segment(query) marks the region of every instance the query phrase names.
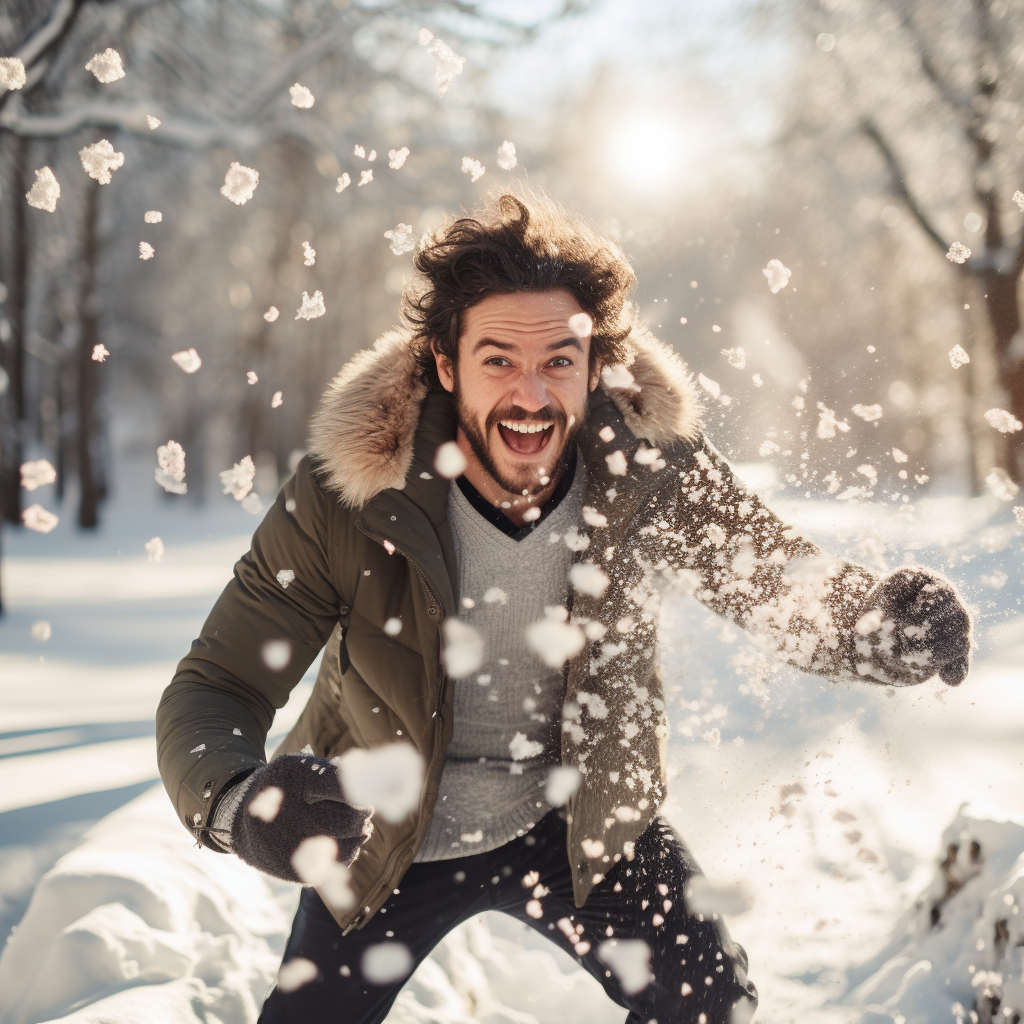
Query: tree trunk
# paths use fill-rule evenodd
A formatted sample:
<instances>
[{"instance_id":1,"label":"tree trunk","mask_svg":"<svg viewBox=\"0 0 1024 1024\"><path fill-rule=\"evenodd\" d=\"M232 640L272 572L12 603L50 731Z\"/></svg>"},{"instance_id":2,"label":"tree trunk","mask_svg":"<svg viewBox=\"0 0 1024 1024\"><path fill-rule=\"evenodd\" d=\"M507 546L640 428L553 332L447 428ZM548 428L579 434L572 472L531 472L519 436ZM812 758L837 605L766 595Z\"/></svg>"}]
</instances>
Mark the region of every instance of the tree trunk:
<instances>
[{"instance_id":1,"label":"tree trunk","mask_svg":"<svg viewBox=\"0 0 1024 1024\"><path fill-rule=\"evenodd\" d=\"M77 403L78 409L76 442L77 470L80 488L78 518L79 527L94 528L98 525L99 498L96 433L97 425L96 402L98 386L97 373L99 365L92 357L94 346L100 342L95 284L98 255L98 231L99 183L90 182L86 189L83 248L83 273L81 299L81 328L79 340L77 364Z\"/></svg>"},{"instance_id":2,"label":"tree trunk","mask_svg":"<svg viewBox=\"0 0 1024 1024\"><path fill-rule=\"evenodd\" d=\"M1021 320L1018 292L1018 278L1016 274L1000 274L990 270L978 275L978 283L983 289L986 314L990 326L995 370L1008 409L1019 421L1024 422L1024 356L1019 352ZM1024 484L1024 430L1007 436L1006 450L1009 464L1005 467L1018 484Z\"/></svg>"}]
</instances>

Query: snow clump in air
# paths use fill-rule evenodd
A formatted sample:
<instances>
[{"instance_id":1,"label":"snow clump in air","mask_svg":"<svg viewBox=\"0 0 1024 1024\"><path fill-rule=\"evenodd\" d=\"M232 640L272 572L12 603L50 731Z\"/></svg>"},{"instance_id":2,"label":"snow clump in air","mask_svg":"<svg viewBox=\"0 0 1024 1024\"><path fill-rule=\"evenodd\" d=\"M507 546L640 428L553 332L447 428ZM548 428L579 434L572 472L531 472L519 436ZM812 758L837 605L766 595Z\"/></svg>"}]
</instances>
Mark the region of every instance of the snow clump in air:
<instances>
[{"instance_id":1,"label":"snow clump in air","mask_svg":"<svg viewBox=\"0 0 1024 1024\"><path fill-rule=\"evenodd\" d=\"M17 57L2 57L0 61L0 90L8 90L15 91L23 88L27 80L26 70L23 61Z\"/></svg>"},{"instance_id":2,"label":"snow clump in air","mask_svg":"<svg viewBox=\"0 0 1024 1024\"><path fill-rule=\"evenodd\" d=\"M608 966L618 981L624 994L633 994L643 991L654 978L650 968L651 950L647 943L640 939L609 939L599 944L596 954L599 960Z\"/></svg>"},{"instance_id":3,"label":"snow clump in air","mask_svg":"<svg viewBox=\"0 0 1024 1024\"><path fill-rule=\"evenodd\" d=\"M958 242L953 242L950 246L945 258L957 264L964 264L971 255L971 249L962 243Z\"/></svg>"},{"instance_id":4,"label":"snow clump in air","mask_svg":"<svg viewBox=\"0 0 1024 1024\"><path fill-rule=\"evenodd\" d=\"M271 323L276 321L281 313L276 306L271 305L263 315L263 317L266 321ZM250 381L250 383L255 383L255 381Z\"/></svg>"},{"instance_id":5,"label":"snow clump in air","mask_svg":"<svg viewBox=\"0 0 1024 1024\"><path fill-rule=\"evenodd\" d=\"M1012 199L1024 213L1024 192L1017 190L1012 194Z\"/></svg>"},{"instance_id":6,"label":"snow clump in air","mask_svg":"<svg viewBox=\"0 0 1024 1024\"><path fill-rule=\"evenodd\" d=\"M407 947L399 942L384 942L367 947L361 960L361 970L364 978L372 984L379 985L386 985L407 977L413 970L413 958Z\"/></svg>"},{"instance_id":7,"label":"snow clump in air","mask_svg":"<svg viewBox=\"0 0 1024 1024\"><path fill-rule=\"evenodd\" d=\"M39 487L54 482L56 478L56 470L49 461L44 459L22 463L20 467L21 481L21 486L29 491L33 491Z\"/></svg>"},{"instance_id":8,"label":"snow clump in air","mask_svg":"<svg viewBox=\"0 0 1024 1024\"><path fill-rule=\"evenodd\" d=\"M33 639L39 642L46 642L52 637L52 628L50 623L45 620L39 620L34 622L31 628L31 634Z\"/></svg>"},{"instance_id":9,"label":"snow clump in air","mask_svg":"<svg viewBox=\"0 0 1024 1024\"><path fill-rule=\"evenodd\" d=\"M262 512L264 506L258 495L253 491L248 494L240 503L243 510L254 516Z\"/></svg>"},{"instance_id":10,"label":"snow clump in air","mask_svg":"<svg viewBox=\"0 0 1024 1024\"><path fill-rule=\"evenodd\" d=\"M580 312L569 317L568 322L568 326L576 338L582 339L591 337L593 330L593 320L586 312Z\"/></svg>"},{"instance_id":11,"label":"snow clump in air","mask_svg":"<svg viewBox=\"0 0 1024 1024\"><path fill-rule=\"evenodd\" d=\"M266 640L261 649L261 657L265 665L272 671L281 671L290 664L292 653L292 645L285 639Z\"/></svg>"},{"instance_id":12,"label":"snow clump in air","mask_svg":"<svg viewBox=\"0 0 1024 1024\"><path fill-rule=\"evenodd\" d=\"M1024 506L1015 506L1013 509L1013 514L1018 525L1024 528Z\"/></svg>"},{"instance_id":13,"label":"snow clump in air","mask_svg":"<svg viewBox=\"0 0 1024 1024\"><path fill-rule=\"evenodd\" d=\"M524 733L517 731L508 745L513 761L520 761L535 757L543 753L544 747L542 743L530 740Z\"/></svg>"},{"instance_id":14,"label":"snow clump in air","mask_svg":"<svg viewBox=\"0 0 1024 1024\"><path fill-rule=\"evenodd\" d=\"M35 171L36 179L32 187L26 194L26 198L30 206L50 212L55 212L56 204L61 194L60 186L50 167L45 166Z\"/></svg>"},{"instance_id":15,"label":"snow clump in air","mask_svg":"<svg viewBox=\"0 0 1024 1024\"><path fill-rule=\"evenodd\" d=\"M80 149L79 154L83 169L94 179L101 184L110 184L112 172L122 166L124 162L124 154L114 150L112 144L105 138L92 145Z\"/></svg>"},{"instance_id":16,"label":"snow clump in air","mask_svg":"<svg viewBox=\"0 0 1024 1024\"><path fill-rule=\"evenodd\" d=\"M344 800L357 807L374 807L374 815L396 825L419 806L424 773L424 761L422 756L410 743L396 742L367 749L353 747L337 760L341 789Z\"/></svg>"},{"instance_id":17,"label":"snow clump in air","mask_svg":"<svg viewBox=\"0 0 1024 1024\"><path fill-rule=\"evenodd\" d=\"M391 251L396 255L401 255L415 248L412 225L400 222L396 227L383 233L383 237L389 239Z\"/></svg>"},{"instance_id":18,"label":"snow clump in air","mask_svg":"<svg viewBox=\"0 0 1024 1024\"><path fill-rule=\"evenodd\" d=\"M221 194L237 205L242 205L252 198L259 181L259 173L254 169L233 161L225 176L225 180L220 190Z\"/></svg>"},{"instance_id":19,"label":"snow clump in air","mask_svg":"<svg viewBox=\"0 0 1024 1024\"><path fill-rule=\"evenodd\" d=\"M894 447L891 451L892 456L895 462L900 463L906 463L908 460L908 455L900 449Z\"/></svg>"},{"instance_id":20,"label":"snow clump in air","mask_svg":"<svg viewBox=\"0 0 1024 1024\"><path fill-rule=\"evenodd\" d=\"M146 115L146 119L150 130L154 130L161 125L162 121L158 118L152 115Z\"/></svg>"},{"instance_id":21,"label":"snow clump in air","mask_svg":"<svg viewBox=\"0 0 1024 1024\"><path fill-rule=\"evenodd\" d=\"M561 607L545 608L546 616L530 625L526 628L526 640L528 648L538 655L548 667L559 669L570 659L582 650L586 641L585 635L579 627L566 621L567 615L566 609Z\"/></svg>"},{"instance_id":22,"label":"snow clump in air","mask_svg":"<svg viewBox=\"0 0 1024 1024\"><path fill-rule=\"evenodd\" d=\"M624 453L620 450L616 450L605 457L609 472L613 475L620 476L626 476L628 472L628 465Z\"/></svg>"},{"instance_id":23,"label":"snow clump in air","mask_svg":"<svg viewBox=\"0 0 1024 1024\"><path fill-rule=\"evenodd\" d=\"M336 192L340 193L346 189L351 183L351 176L345 171L337 180Z\"/></svg>"},{"instance_id":24,"label":"snow clump in air","mask_svg":"<svg viewBox=\"0 0 1024 1024\"><path fill-rule=\"evenodd\" d=\"M171 358L186 374L192 374L196 372L201 368L202 362L201 358L194 348L174 353Z\"/></svg>"},{"instance_id":25,"label":"snow clump in air","mask_svg":"<svg viewBox=\"0 0 1024 1024\"><path fill-rule=\"evenodd\" d=\"M101 53L94 55L86 65L85 69L91 71L99 82L103 84L109 84L125 77L125 73L120 55L113 48L108 48Z\"/></svg>"},{"instance_id":26,"label":"snow clump in air","mask_svg":"<svg viewBox=\"0 0 1024 1024\"><path fill-rule=\"evenodd\" d=\"M468 465L466 458L455 441L448 441L439 446L435 456L434 467L438 474L446 479L454 479L463 474Z\"/></svg>"},{"instance_id":27,"label":"snow clump in air","mask_svg":"<svg viewBox=\"0 0 1024 1024\"><path fill-rule=\"evenodd\" d=\"M389 168L394 169L401 169L404 165L410 153L409 147L401 147L403 148L389 150L388 154L389 162Z\"/></svg>"},{"instance_id":28,"label":"snow clump in air","mask_svg":"<svg viewBox=\"0 0 1024 1024\"><path fill-rule=\"evenodd\" d=\"M145 260L151 259L155 254L155 249L149 242L141 241L139 247L140 259Z\"/></svg>"},{"instance_id":29,"label":"snow clump in air","mask_svg":"<svg viewBox=\"0 0 1024 1024\"><path fill-rule=\"evenodd\" d=\"M23 511L21 515L22 521L26 527L36 532L49 533L58 525L59 520L58 516L50 512L37 503L30 506Z\"/></svg>"},{"instance_id":30,"label":"snow clump in air","mask_svg":"<svg viewBox=\"0 0 1024 1024\"><path fill-rule=\"evenodd\" d=\"M373 168L370 169L365 169L360 172L360 180L358 183L357 188L373 181Z\"/></svg>"},{"instance_id":31,"label":"snow clump in air","mask_svg":"<svg viewBox=\"0 0 1024 1024\"><path fill-rule=\"evenodd\" d=\"M323 316L326 312L323 296L320 290L316 290L311 298L307 292L303 291L302 298L302 305L297 311L295 319L300 319L309 320Z\"/></svg>"},{"instance_id":32,"label":"snow clump in air","mask_svg":"<svg viewBox=\"0 0 1024 1024\"><path fill-rule=\"evenodd\" d=\"M571 568L569 574L570 583L576 590L599 599L604 593L610 582L608 575L597 565L590 563L576 563Z\"/></svg>"},{"instance_id":33,"label":"snow clump in air","mask_svg":"<svg viewBox=\"0 0 1024 1024\"><path fill-rule=\"evenodd\" d=\"M103 362L105 361L106 357L110 355L110 351L101 343L94 345L91 357L92 361Z\"/></svg>"},{"instance_id":34,"label":"snow clump in air","mask_svg":"<svg viewBox=\"0 0 1024 1024\"><path fill-rule=\"evenodd\" d=\"M236 501L240 501L252 490L252 483L255 473L255 467L251 456L246 455L240 462L234 464L232 468L219 473L220 482L223 486L223 493L232 495Z\"/></svg>"},{"instance_id":35,"label":"snow clump in air","mask_svg":"<svg viewBox=\"0 0 1024 1024\"><path fill-rule=\"evenodd\" d=\"M279 408L283 403L283 391L275 391L270 404L272 408Z\"/></svg>"},{"instance_id":36,"label":"snow clump in air","mask_svg":"<svg viewBox=\"0 0 1024 1024\"><path fill-rule=\"evenodd\" d=\"M164 543L160 537L156 536L145 543L144 548L147 553L148 560L154 562L161 562L165 551Z\"/></svg>"},{"instance_id":37,"label":"snow clump in air","mask_svg":"<svg viewBox=\"0 0 1024 1024\"><path fill-rule=\"evenodd\" d=\"M698 380L701 385L713 398L718 399L721 397L721 388L719 383L709 378L702 374L698 374Z\"/></svg>"},{"instance_id":38,"label":"snow clump in air","mask_svg":"<svg viewBox=\"0 0 1024 1024\"><path fill-rule=\"evenodd\" d=\"M511 141L506 140L498 147L497 154L497 162L499 167L504 170L509 171L513 169L517 164L516 147Z\"/></svg>"},{"instance_id":39,"label":"snow clump in air","mask_svg":"<svg viewBox=\"0 0 1024 1024\"><path fill-rule=\"evenodd\" d=\"M443 98L453 78L462 72L465 64L465 59L459 56L439 38L435 38L428 29L424 28L419 31L418 40L419 44L427 47L427 51L436 59L437 63L435 78L438 84L438 96Z\"/></svg>"},{"instance_id":40,"label":"snow clump in air","mask_svg":"<svg viewBox=\"0 0 1024 1024\"><path fill-rule=\"evenodd\" d=\"M355 896L350 887L348 868L337 860L338 844L332 837L321 835L308 838L300 843L291 857L292 866L302 882L315 886L328 907L341 910L351 908L355 903Z\"/></svg>"},{"instance_id":41,"label":"snow clump in air","mask_svg":"<svg viewBox=\"0 0 1024 1024\"><path fill-rule=\"evenodd\" d=\"M578 791L583 777L578 769L570 765L559 765L550 770L547 777L544 794L545 798L552 807L563 806Z\"/></svg>"},{"instance_id":42,"label":"snow clump in air","mask_svg":"<svg viewBox=\"0 0 1024 1024\"><path fill-rule=\"evenodd\" d=\"M463 678L478 670L483 665L484 642L480 633L474 628L456 618L449 617L444 621L443 630L445 643L442 658L447 674L454 679Z\"/></svg>"},{"instance_id":43,"label":"snow clump in air","mask_svg":"<svg viewBox=\"0 0 1024 1024\"><path fill-rule=\"evenodd\" d=\"M720 354L725 356L730 365L735 368L741 370L745 368L746 364L746 355L745 350L741 347L736 347L721 350Z\"/></svg>"},{"instance_id":44,"label":"snow clump in air","mask_svg":"<svg viewBox=\"0 0 1024 1024\"><path fill-rule=\"evenodd\" d=\"M185 453L181 445L177 441L169 440L167 445L159 446L157 450L158 466L155 470L155 481L170 493L181 494L187 493L187 486L184 481L185 475Z\"/></svg>"},{"instance_id":45,"label":"snow clump in air","mask_svg":"<svg viewBox=\"0 0 1024 1024\"><path fill-rule=\"evenodd\" d=\"M767 266L761 270L768 282L771 291L774 295L787 286L792 275L792 271L783 265L781 261L777 259L768 260Z\"/></svg>"},{"instance_id":46,"label":"snow clump in air","mask_svg":"<svg viewBox=\"0 0 1024 1024\"><path fill-rule=\"evenodd\" d=\"M247 809L249 814L267 823L273 822L276 818L283 802L284 792L279 786L269 786L251 800Z\"/></svg>"},{"instance_id":47,"label":"snow clump in air","mask_svg":"<svg viewBox=\"0 0 1024 1024\"><path fill-rule=\"evenodd\" d=\"M315 100L311 91L306 87L298 83L294 83L289 89L290 96L292 105L298 108L305 109L311 108L314 104Z\"/></svg>"},{"instance_id":48,"label":"snow clump in air","mask_svg":"<svg viewBox=\"0 0 1024 1024\"><path fill-rule=\"evenodd\" d=\"M302 242L303 248L304 266L311 266L315 265L316 255L316 251L311 246L308 240Z\"/></svg>"},{"instance_id":49,"label":"snow clump in air","mask_svg":"<svg viewBox=\"0 0 1024 1024\"><path fill-rule=\"evenodd\" d=\"M953 368L956 369L970 362L970 357L966 351L957 343L949 352L949 359Z\"/></svg>"},{"instance_id":50,"label":"snow clump in air","mask_svg":"<svg viewBox=\"0 0 1024 1024\"><path fill-rule=\"evenodd\" d=\"M881 405L876 404L872 405L857 404L851 407L851 411L866 422L873 422L879 420L883 414L883 409Z\"/></svg>"},{"instance_id":51,"label":"snow clump in air","mask_svg":"<svg viewBox=\"0 0 1024 1024\"><path fill-rule=\"evenodd\" d=\"M1018 492L1019 488L1003 468L996 467L992 469L985 479L990 489L997 498L1006 501L1012 500Z\"/></svg>"},{"instance_id":52,"label":"snow clump in air","mask_svg":"<svg viewBox=\"0 0 1024 1024\"><path fill-rule=\"evenodd\" d=\"M994 408L985 412L985 419L992 427L1003 433L1013 433L1022 429L1022 422L1006 409Z\"/></svg>"},{"instance_id":53,"label":"snow clump in air","mask_svg":"<svg viewBox=\"0 0 1024 1024\"><path fill-rule=\"evenodd\" d=\"M288 569L282 569L277 573L275 578L282 588L283 589L287 589L288 585L295 580L295 574L294 570Z\"/></svg>"},{"instance_id":54,"label":"snow clump in air","mask_svg":"<svg viewBox=\"0 0 1024 1024\"><path fill-rule=\"evenodd\" d=\"M255 372L250 370L246 372L247 383L250 385L255 385L259 380L258 376Z\"/></svg>"},{"instance_id":55,"label":"snow clump in air","mask_svg":"<svg viewBox=\"0 0 1024 1024\"><path fill-rule=\"evenodd\" d=\"M686 898L691 911L709 916L715 914L730 916L738 916L748 911L752 905L752 898L742 885L715 884L705 876L698 876L691 879L686 892Z\"/></svg>"},{"instance_id":56,"label":"snow clump in air","mask_svg":"<svg viewBox=\"0 0 1024 1024\"><path fill-rule=\"evenodd\" d=\"M601 373L602 381L607 389L621 389L633 391L640 391L640 387L636 383L632 374L622 363L603 367Z\"/></svg>"},{"instance_id":57,"label":"snow clump in air","mask_svg":"<svg viewBox=\"0 0 1024 1024\"><path fill-rule=\"evenodd\" d=\"M154 224L162 222L163 216L161 211L155 210L149 210L144 215L144 219L145 223Z\"/></svg>"},{"instance_id":58,"label":"snow clump in air","mask_svg":"<svg viewBox=\"0 0 1024 1024\"><path fill-rule=\"evenodd\" d=\"M469 174L472 182L476 182L485 173L486 169L479 161L468 156L462 157L461 169L463 173Z\"/></svg>"},{"instance_id":59,"label":"snow clump in air","mask_svg":"<svg viewBox=\"0 0 1024 1024\"><path fill-rule=\"evenodd\" d=\"M818 401L819 419L816 432L818 439L827 439L834 438L837 430L841 432L847 432L851 429L847 420L840 421L836 419L834 410L827 407L822 403Z\"/></svg>"},{"instance_id":60,"label":"snow clump in air","mask_svg":"<svg viewBox=\"0 0 1024 1024\"><path fill-rule=\"evenodd\" d=\"M389 636L394 637L400 634L403 627L402 620L397 617L390 617L384 624L384 632Z\"/></svg>"}]
</instances>

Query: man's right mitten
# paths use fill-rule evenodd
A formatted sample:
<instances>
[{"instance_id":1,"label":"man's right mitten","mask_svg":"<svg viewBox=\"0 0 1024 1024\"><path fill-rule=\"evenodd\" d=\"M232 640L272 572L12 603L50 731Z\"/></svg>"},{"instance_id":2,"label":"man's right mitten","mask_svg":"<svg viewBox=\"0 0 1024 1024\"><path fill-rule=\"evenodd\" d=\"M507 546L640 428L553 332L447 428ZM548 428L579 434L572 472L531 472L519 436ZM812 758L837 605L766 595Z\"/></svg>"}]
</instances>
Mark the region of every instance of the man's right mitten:
<instances>
[{"instance_id":1,"label":"man's right mitten","mask_svg":"<svg viewBox=\"0 0 1024 1024\"><path fill-rule=\"evenodd\" d=\"M290 881L301 881L291 861L296 849L304 840L325 835L336 841L338 848L337 860L346 866L351 863L372 831L372 808L355 808L344 800L336 765L328 760L309 755L282 755L259 769L241 784L247 788L230 824L230 848L245 862L268 874Z\"/></svg>"}]
</instances>

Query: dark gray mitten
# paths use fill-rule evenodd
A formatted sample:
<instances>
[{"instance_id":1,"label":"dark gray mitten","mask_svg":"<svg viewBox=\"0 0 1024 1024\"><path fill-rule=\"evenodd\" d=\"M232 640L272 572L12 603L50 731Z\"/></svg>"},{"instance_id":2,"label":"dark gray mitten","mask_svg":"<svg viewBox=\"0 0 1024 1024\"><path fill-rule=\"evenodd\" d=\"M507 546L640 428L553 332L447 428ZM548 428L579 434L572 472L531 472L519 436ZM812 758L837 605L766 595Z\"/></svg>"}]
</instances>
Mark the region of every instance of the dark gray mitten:
<instances>
[{"instance_id":1,"label":"dark gray mitten","mask_svg":"<svg viewBox=\"0 0 1024 1024\"><path fill-rule=\"evenodd\" d=\"M882 578L866 599L862 616L857 625L856 660L880 670L889 681L903 685L921 682L937 673L947 685L957 686L965 679L969 671L972 634L970 615L952 583L935 573L917 568L901 568Z\"/></svg>"},{"instance_id":2,"label":"dark gray mitten","mask_svg":"<svg viewBox=\"0 0 1024 1024\"><path fill-rule=\"evenodd\" d=\"M268 874L290 881L301 881L291 861L299 844L312 837L327 836L337 841L339 862L348 865L354 860L362 844L372 832L371 809L354 807L344 801L336 766L330 761L310 755L283 755L254 772L231 824L231 848L242 860Z\"/></svg>"}]
</instances>

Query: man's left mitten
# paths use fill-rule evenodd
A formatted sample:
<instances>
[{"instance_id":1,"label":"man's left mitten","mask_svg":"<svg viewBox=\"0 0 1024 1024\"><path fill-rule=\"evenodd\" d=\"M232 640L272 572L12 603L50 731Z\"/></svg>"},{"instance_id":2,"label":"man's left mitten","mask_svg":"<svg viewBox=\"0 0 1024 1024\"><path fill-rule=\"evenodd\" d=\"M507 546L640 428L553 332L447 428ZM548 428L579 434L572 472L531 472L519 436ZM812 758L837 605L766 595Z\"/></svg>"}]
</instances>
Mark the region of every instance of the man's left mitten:
<instances>
[{"instance_id":1,"label":"man's left mitten","mask_svg":"<svg viewBox=\"0 0 1024 1024\"><path fill-rule=\"evenodd\" d=\"M957 686L966 678L969 669L972 631L970 614L952 583L935 573L908 567L896 570L881 579L865 600L861 617L856 626L855 662L880 671L888 681L904 685L918 683L936 674L948 685Z\"/></svg>"},{"instance_id":2,"label":"man's left mitten","mask_svg":"<svg viewBox=\"0 0 1024 1024\"><path fill-rule=\"evenodd\" d=\"M356 808L344 800L336 765L330 761L310 755L284 755L259 769L243 783L247 788L230 826L230 847L241 859L265 873L291 881L301 881L292 862L296 849L307 838L326 836L336 841L338 849L337 861L348 866L355 858L362 844L372 833L371 808Z\"/></svg>"}]
</instances>

